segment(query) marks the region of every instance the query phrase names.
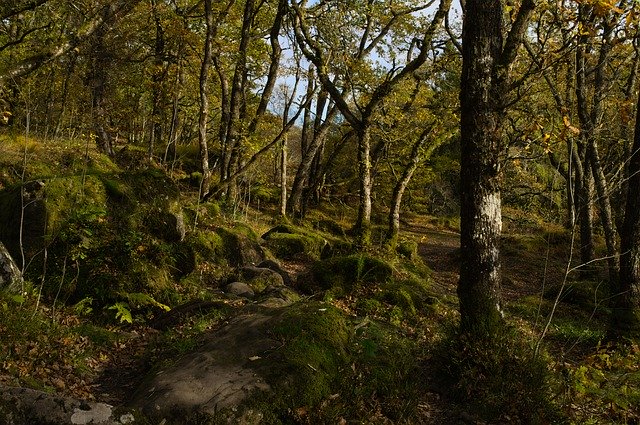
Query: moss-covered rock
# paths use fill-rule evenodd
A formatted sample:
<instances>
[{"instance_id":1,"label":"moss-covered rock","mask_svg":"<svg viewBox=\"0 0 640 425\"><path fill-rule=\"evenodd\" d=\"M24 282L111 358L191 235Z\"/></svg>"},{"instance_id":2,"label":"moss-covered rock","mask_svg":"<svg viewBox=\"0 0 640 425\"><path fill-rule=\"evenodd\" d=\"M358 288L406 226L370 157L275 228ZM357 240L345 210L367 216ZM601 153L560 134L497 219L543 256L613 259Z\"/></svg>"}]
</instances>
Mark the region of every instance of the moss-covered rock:
<instances>
[{"instance_id":1,"label":"moss-covered rock","mask_svg":"<svg viewBox=\"0 0 640 425\"><path fill-rule=\"evenodd\" d=\"M281 259L310 258L319 259L324 247L327 243L324 239L311 237L299 234L275 233L269 236L265 245L276 257Z\"/></svg>"},{"instance_id":2,"label":"moss-covered rock","mask_svg":"<svg viewBox=\"0 0 640 425\"><path fill-rule=\"evenodd\" d=\"M330 395L340 381L342 370L347 367L350 356L349 349L352 333L344 314L339 310L328 304L314 302L296 304L288 308L273 328L274 335L282 339L284 345L277 353L279 367L275 368L270 378L278 393L278 402L290 406L314 406Z\"/></svg>"},{"instance_id":3,"label":"moss-covered rock","mask_svg":"<svg viewBox=\"0 0 640 425\"><path fill-rule=\"evenodd\" d=\"M412 259L417 257L418 253L418 245L416 241L410 240L402 240L398 242L396 248L396 252L401 256L408 259Z\"/></svg>"},{"instance_id":4,"label":"moss-covered rock","mask_svg":"<svg viewBox=\"0 0 640 425\"><path fill-rule=\"evenodd\" d=\"M284 280L281 275L277 272L267 268L263 268L252 266L246 266L239 269L236 278L246 283L257 293L264 291L264 289L270 286L273 287L279 287L284 286Z\"/></svg>"},{"instance_id":5,"label":"moss-covered rock","mask_svg":"<svg viewBox=\"0 0 640 425\"><path fill-rule=\"evenodd\" d=\"M314 302L295 304L285 308L276 309L254 306L251 311L230 320L228 324L207 337L192 353L186 353L176 362L150 377L139 389L132 403L158 423L165 419L169 423L201 423L193 420L198 417L208 423L222 423L229 418L234 424L250 410L265 423L278 423L294 409L304 406L316 406L337 391L349 366L352 331L348 320L342 312L328 304Z\"/></svg>"},{"instance_id":6,"label":"moss-covered rock","mask_svg":"<svg viewBox=\"0 0 640 425\"><path fill-rule=\"evenodd\" d=\"M333 220L327 219L321 219L314 223L314 228L341 238L346 238L346 233L342 226Z\"/></svg>"},{"instance_id":7,"label":"moss-covered rock","mask_svg":"<svg viewBox=\"0 0 640 425\"><path fill-rule=\"evenodd\" d=\"M311 279L305 279L301 284L301 288L308 292L313 292L319 290L332 290L335 295L342 295L350 292L358 288L363 285L369 285L385 283L391 278L393 271L392 267L382 260L365 254L356 254L348 256L332 258L315 263L311 271Z\"/></svg>"},{"instance_id":8,"label":"moss-covered rock","mask_svg":"<svg viewBox=\"0 0 640 425\"><path fill-rule=\"evenodd\" d=\"M230 228L219 227L214 231L221 237L223 244L223 253L229 264L235 267L239 267L257 264L264 260L265 255L263 250L258 243L254 233L250 228L248 229L244 226Z\"/></svg>"}]
</instances>

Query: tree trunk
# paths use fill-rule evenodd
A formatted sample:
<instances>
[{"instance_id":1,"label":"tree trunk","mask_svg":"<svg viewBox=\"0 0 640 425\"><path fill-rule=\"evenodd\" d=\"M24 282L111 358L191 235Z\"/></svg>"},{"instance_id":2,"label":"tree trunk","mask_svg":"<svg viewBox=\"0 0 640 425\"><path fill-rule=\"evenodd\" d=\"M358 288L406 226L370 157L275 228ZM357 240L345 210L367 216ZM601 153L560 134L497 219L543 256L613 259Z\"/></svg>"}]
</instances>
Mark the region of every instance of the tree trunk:
<instances>
[{"instance_id":1,"label":"tree trunk","mask_svg":"<svg viewBox=\"0 0 640 425\"><path fill-rule=\"evenodd\" d=\"M617 237L609 195L608 185L606 179L601 163L600 158L595 140L593 140L591 147L590 163L592 170L601 213L600 217L603 228L607 250L607 258L609 277L610 283L614 285L618 278L619 272L619 254L617 246Z\"/></svg>"},{"instance_id":2,"label":"tree trunk","mask_svg":"<svg viewBox=\"0 0 640 425\"><path fill-rule=\"evenodd\" d=\"M430 146L423 153L423 148L429 138L434 126L430 126L424 130L413 146L409 161L406 165L400 178L394 187L388 221L387 241L393 249L396 244L400 226L400 209L403 195L412 177L420 162L429 158L436 148L440 146L445 139L443 138L438 141L431 140Z\"/></svg>"},{"instance_id":3,"label":"tree trunk","mask_svg":"<svg viewBox=\"0 0 640 425\"><path fill-rule=\"evenodd\" d=\"M104 41L107 31L105 27L101 27L95 32L92 44L92 67L89 77L89 82L92 98L93 122L97 146L100 151L108 155L113 155L112 141L108 131L106 101L108 78L108 69L111 61L110 54L107 50Z\"/></svg>"},{"instance_id":4,"label":"tree trunk","mask_svg":"<svg viewBox=\"0 0 640 425\"><path fill-rule=\"evenodd\" d=\"M282 139L280 154L280 184L281 188L280 201L280 215L284 217L287 211L287 138L288 140L286 133Z\"/></svg>"},{"instance_id":5,"label":"tree trunk","mask_svg":"<svg viewBox=\"0 0 640 425\"><path fill-rule=\"evenodd\" d=\"M204 49L204 55L201 67L199 82L200 99L199 118L198 127L201 168L202 172L202 179L200 187L200 198L206 197L210 190L211 173L209 168L207 130L208 109L209 105L208 94L208 78L209 70L212 58L213 30L214 26L212 8L212 0L205 0L205 5L206 33Z\"/></svg>"},{"instance_id":6,"label":"tree trunk","mask_svg":"<svg viewBox=\"0 0 640 425\"><path fill-rule=\"evenodd\" d=\"M361 246L366 246L370 244L371 230L371 210L372 206L371 197L372 186L370 144L370 125L367 123L363 123L361 128L357 129L358 139L358 164L359 186L359 201L358 214L355 229L358 241Z\"/></svg>"},{"instance_id":7,"label":"tree trunk","mask_svg":"<svg viewBox=\"0 0 640 425\"><path fill-rule=\"evenodd\" d=\"M499 107L501 100L494 80L498 57L502 54L502 7L500 1L467 0L463 28L463 61L460 98L461 104L461 255L460 278L457 291L460 303L461 323L461 332L476 335L494 335L503 325L500 294L501 278L499 254L499 243L501 232L501 198L499 182L499 154L501 147L501 111Z\"/></svg>"},{"instance_id":8,"label":"tree trunk","mask_svg":"<svg viewBox=\"0 0 640 425\"><path fill-rule=\"evenodd\" d=\"M251 35L251 31L253 24L255 4L255 0L247 0L244 7L241 35L229 99L229 114L226 131L226 140L227 148L223 153L223 166L226 172L224 179L229 180L227 197L232 200L236 199L237 193L237 182L235 177L232 177L236 172L240 165L240 158L242 149L241 142L240 121L242 117L242 111L246 110L244 90L247 79L247 51Z\"/></svg>"},{"instance_id":9,"label":"tree trunk","mask_svg":"<svg viewBox=\"0 0 640 425\"><path fill-rule=\"evenodd\" d=\"M154 55L152 77L152 85L153 89L152 100L152 115L151 120L152 124L149 141L148 152L148 160L152 160L154 153L155 147L161 143L163 134L163 105L164 101L163 84L166 77L166 68L164 67L165 45L165 40L164 29L157 10L157 0L151 0L151 3L156 33L154 44Z\"/></svg>"},{"instance_id":10,"label":"tree trunk","mask_svg":"<svg viewBox=\"0 0 640 425\"><path fill-rule=\"evenodd\" d=\"M292 186L289 201L289 209L292 214L296 215L300 215L303 210L303 200L305 184L313 180L312 171L314 163L318 157L319 152L324 143L328 131L337 113L337 108L331 107L324 121L322 121L322 117L327 101L326 95L321 92L318 96L316 108L316 120L314 126L309 132L312 133L311 140L306 149L302 155L301 162L296 172Z\"/></svg>"},{"instance_id":11,"label":"tree trunk","mask_svg":"<svg viewBox=\"0 0 640 425\"><path fill-rule=\"evenodd\" d=\"M620 336L637 336L640 332L640 114L636 113L636 117L634 141L628 168L628 188L624 222L621 237L620 275L619 284L612 287L612 303L613 307L612 322L612 334ZM640 95L637 102L640 111Z\"/></svg>"}]
</instances>

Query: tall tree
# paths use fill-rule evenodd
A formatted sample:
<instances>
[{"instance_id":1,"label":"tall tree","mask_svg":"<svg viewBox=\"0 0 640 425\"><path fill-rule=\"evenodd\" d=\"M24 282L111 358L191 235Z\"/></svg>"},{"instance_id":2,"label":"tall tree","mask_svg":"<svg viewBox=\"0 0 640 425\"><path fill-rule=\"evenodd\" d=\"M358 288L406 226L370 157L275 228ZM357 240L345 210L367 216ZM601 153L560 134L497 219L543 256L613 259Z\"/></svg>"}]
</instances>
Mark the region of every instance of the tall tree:
<instances>
[{"instance_id":1,"label":"tall tree","mask_svg":"<svg viewBox=\"0 0 640 425\"><path fill-rule=\"evenodd\" d=\"M640 332L640 113L636 112L636 117L634 141L627 171L628 175L627 198L624 223L620 233L621 239L620 274L619 283L613 290L613 309L612 332L617 335L628 336L638 336ZM639 95L637 110L640 111L640 97Z\"/></svg>"},{"instance_id":2,"label":"tall tree","mask_svg":"<svg viewBox=\"0 0 640 425\"><path fill-rule=\"evenodd\" d=\"M502 320L500 287L501 277L499 254L499 242L502 229L499 155L503 147L502 136L502 124L509 87L509 72L525 33L530 16L535 6L533 0L523 0L505 40L503 36L505 10L502 2L498 0L467 0L463 22L462 53L463 60L460 97L461 111L461 262L458 292L460 307L462 332L480 335L493 335L501 328Z\"/></svg>"}]
</instances>

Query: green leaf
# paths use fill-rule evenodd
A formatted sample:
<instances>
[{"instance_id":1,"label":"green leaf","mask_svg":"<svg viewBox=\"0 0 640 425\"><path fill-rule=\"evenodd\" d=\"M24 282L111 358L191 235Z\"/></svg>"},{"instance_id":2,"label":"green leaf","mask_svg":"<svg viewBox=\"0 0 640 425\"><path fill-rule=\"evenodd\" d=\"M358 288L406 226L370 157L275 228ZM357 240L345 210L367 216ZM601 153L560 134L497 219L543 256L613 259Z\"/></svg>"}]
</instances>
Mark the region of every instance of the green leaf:
<instances>
[{"instance_id":1,"label":"green leaf","mask_svg":"<svg viewBox=\"0 0 640 425\"><path fill-rule=\"evenodd\" d=\"M127 323L132 324L133 321L131 312L127 303L122 302L118 302L113 305L107 308L110 310L116 310L115 318L119 320L121 323Z\"/></svg>"}]
</instances>

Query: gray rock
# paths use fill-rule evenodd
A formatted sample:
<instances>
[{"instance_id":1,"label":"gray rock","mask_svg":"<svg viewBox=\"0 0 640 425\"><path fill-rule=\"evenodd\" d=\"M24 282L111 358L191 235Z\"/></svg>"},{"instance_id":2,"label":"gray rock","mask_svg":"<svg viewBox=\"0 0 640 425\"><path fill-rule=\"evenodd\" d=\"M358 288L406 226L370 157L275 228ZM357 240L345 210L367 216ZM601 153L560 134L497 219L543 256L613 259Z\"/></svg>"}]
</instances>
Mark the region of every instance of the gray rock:
<instances>
[{"instance_id":1,"label":"gray rock","mask_svg":"<svg viewBox=\"0 0 640 425\"><path fill-rule=\"evenodd\" d=\"M281 309L269 309L264 307L260 309L256 306L253 312L232 319L226 326L214 332L207 337L207 342L196 352L186 355L169 368L158 373L146 381L138 390L132 399L132 407L139 409L151 419L159 423L163 420L181 420L186 422L189 414L203 414L215 417L225 410L228 414L235 415L230 423L252 423L238 407L256 391L270 391L272 387L264 380L271 363L265 359L281 342L271 338L270 330ZM260 418L260 412L254 412L250 415L255 419Z\"/></svg>"},{"instance_id":2,"label":"gray rock","mask_svg":"<svg viewBox=\"0 0 640 425\"><path fill-rule=\"evenodd\" d=\"M10 254L2 242L0 242L0 289L6 289L10 292L15 293L21 290L23 282L23 278L19 269L13 260Z\"/></svg>"},{"instance_id":3,"label":"gray rock","mask_svg":"<svg viewBox=\"0 0 640 425\"><path fill-rule=\"evenodd\" d=\"M169 242L181 242L184 240L186 233L186 228L182 211L176 212L167 211L160 213L156 231L157 231L162 238Z\"/></svg>"},{"instance_id":4,"label":"gray rock","mask_svg":"<svg viewBox=\"0 0 640 425\"><path fill-rule=\"evenodd\" d=\"M255 290L259 292L268 286L284 286L284 278L276 271L266 268L251 266L246 266L239 269L239 279L245 281Z\"/></svg>"},{"instance_id":5,"label":"gray rock","mask_svg":"<svg viewBox=\"0 0 640 425\"><path fill-rule=\"evenodd\" d=\"M247 284L243 282L236 282L229 283L225 288L225 292L228 293L247 298L254 298L255 294L254 290Z\"/></svg>"},{"instance_id":6,"label":"gray rock","mask_svg":"<svg viewBox=\"0 0 640 425\"><path fill-rule=\"evenodd\" d=\"M292 285L293 281L289 273L286 271L275 261L267 259L263 261L256 266L259 268L264 268L272 270L276 272L282 276L285 285L290 286Z\"/></svg>"},{"instance_id":7,"label":"gray rock","mask_svg":"<svg viewBox=\"0 0 640 425\"><path fill-rule=\"evenodd\" d=\"M0 386L0 423L8 425L28 425L37 424L60 425L78 425L91 424L110 425L131 424L135 423L134 415L129 412L116 412L112 406L104 403L96 403L48 394L43 392L25 388Z\"/></svg>"}]
</instances>

